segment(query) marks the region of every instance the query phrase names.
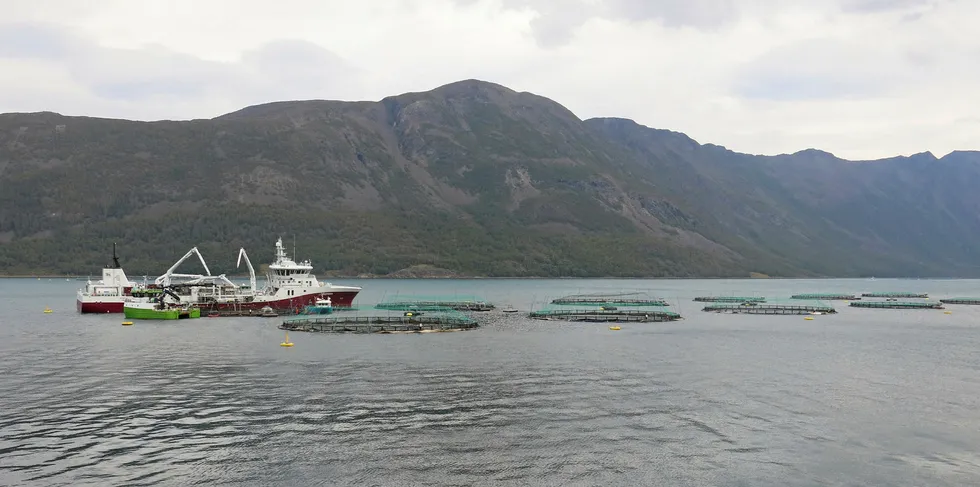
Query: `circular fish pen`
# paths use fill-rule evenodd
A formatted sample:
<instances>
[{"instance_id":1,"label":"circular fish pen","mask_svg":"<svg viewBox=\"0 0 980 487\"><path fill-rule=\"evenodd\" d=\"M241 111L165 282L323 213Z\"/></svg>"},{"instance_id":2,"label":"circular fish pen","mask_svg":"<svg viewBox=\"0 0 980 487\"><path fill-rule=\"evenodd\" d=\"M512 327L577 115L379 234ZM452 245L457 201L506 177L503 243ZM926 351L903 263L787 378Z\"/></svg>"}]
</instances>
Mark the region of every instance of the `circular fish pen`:
<instances>
[{"instance_id":1,"label":"circular fish pen","mask_svg":"<svg viewBox=\"0 0 980 487\"><path fill-rule=\"evenodd\" d=\"M297 331L331 333L410 333L443 332L469 330L479 327L478 322L472 318L450 308L431 306L426 310L398 311L374 308L364 309L358 308L329 315L309 315L286 318L278 328L289 331Z\"/></svg>"},{"instance_id":2,"label":"circular fish pen","mask_svg":"<svg viewBox=\"0 0 980 487\"><path fill-rule=\"evenodd\" d=\"M677 313L663 309L638 309L634 307L627 309L620 309L613 307L577 308L549 307L536 311L532 311L528 316L532 319L554 321L583 322L610 323L626 323L663 322L680 320L681 316Z\"/></svg>"},{"instance_id":3,"label":"circular fish pen","mask_svg":"<svg viewBox=\"0 0 980 487\"><path fill-rule=\"evenodd\" d=\"M877 292L875 293L863 293L861 297L872 298L928 298L928 293L902 292Z\"/></svg>"},{"instance_id":4,"label":"circular fish pen","mask_svg":"<svg viewBox=\"0 0 980 487\"><path fill-rule=\"evenodd\" d=\"M694 301L699 302L731 303L762 303L766 301L766 297L750 297L728 296L701 296L694 298Z\"/></svg>"},{"instance_id":5,"label":"circular fish pen","mask_svg":"<svg viewBox=\"0 0 980 487\"><path fill-rule=\"evenodd\" d=\"M785 304L767 303L750 303L715 303L709 304L703 308L703 311L720 313L735 314L778 315L808 315L817 313L824 314L833 314L837 312L833 307L824 303L789 303Z\"/></svg>"},{"instance_id":6,"label":"circular fish pen","mask_svg":"<svg viewBox=\"0 0 980 487\"><path fill-rule=\"evenodd\" d=\"M619 293L615 294L587 294L566 296L554 299L550 303L557 305L580 306L595 306L599 305L633 307L664 307L670 305L664 299L657 297L649 296L642 293Z\"/></svg>"},{"instance_id":7,"label":"circular fish pen","mask_svg":"<svg viewBox=\"0 0 980 487\"><path fill-rule=\"evenodd\" d=\"M980 305L980 297L959 297L955 298L950 298L940 299L940 302L945 304L964 305Z\"/></svg>"},{"instance_id":8,"label":"circular fish pen","mask_svg":"<svg viewBox=\"0 0 980 487\"><path fill-rule=\"evenodd\" d=\"M791 299L798 300L848 300L846 301L855 300L860 300L861 298L853 294L825 293L808 293L804 294L798 294L791 296Z\"/></svg>"},{"instance_id":9,"label":"circular fish pen","mask_svg":"<svg viewBox=\"0 0 980 487\"><path fill-rule=\"evenodd\" d=\"M849 306L853 307L882 309L943 309L942 303L938 302L913 302L891 301L861 301L857 302L851 302Z\"/></svg>"},{"instance_id":10,"label":"circular fish pen","mask_svg":"<svg viewBox=\"0 0 980 487\"><path fill-rule=\"evenodd\" d=\"M396 295L376 305L377 309L400 311L410 311L414 310L427 311L433 311L439 309L449 309L457 311L482 312L494 310L495 305L482 299L470 296L422 296Z\"/></svg>"}]
</instances>

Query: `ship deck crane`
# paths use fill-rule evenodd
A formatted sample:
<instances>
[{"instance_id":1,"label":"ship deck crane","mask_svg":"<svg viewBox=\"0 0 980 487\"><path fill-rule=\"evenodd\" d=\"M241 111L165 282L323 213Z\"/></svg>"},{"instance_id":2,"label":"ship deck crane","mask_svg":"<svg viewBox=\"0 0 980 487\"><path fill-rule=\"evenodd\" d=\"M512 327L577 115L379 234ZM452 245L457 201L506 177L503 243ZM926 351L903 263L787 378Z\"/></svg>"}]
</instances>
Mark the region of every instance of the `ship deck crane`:
<instances>
[{"instance_id":1,"label":"ship deck crane","mask_svg":"<svg viewBox=\"0 0 980 487\"><path fill-rule=\"evenodd\" d=\"M247 265L249 271L251 291L254 293L257 292L256 287L256 277L254 269L250 261L244 248L241 247L237 263L235 268L240 267L241 261L243 257Z\"/></svg>"},{"instance_id":2,"label":"ship deck crane","mask_svg":"<svg viewBox=\"0 0 980 487\"><path fill-rule=\"evenodd\" d=\"M200 252L198 251L197 247L193 247L164 274L155 279L155 284L165 286L170 286L172 277L182 277L197 278L204 277L199 274L177 274L173 272L182 264L187 259L196 253L208 276L211 276L210 271Z\"/></svg>"}]
</instances>

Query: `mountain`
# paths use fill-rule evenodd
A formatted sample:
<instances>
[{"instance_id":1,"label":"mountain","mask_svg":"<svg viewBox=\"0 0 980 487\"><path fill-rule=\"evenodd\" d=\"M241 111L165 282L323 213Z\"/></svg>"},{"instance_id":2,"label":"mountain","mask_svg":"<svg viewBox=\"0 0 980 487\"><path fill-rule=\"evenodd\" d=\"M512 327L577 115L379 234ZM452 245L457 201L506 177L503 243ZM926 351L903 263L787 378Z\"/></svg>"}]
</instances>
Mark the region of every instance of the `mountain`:
<instances>
[{"instance_id":1,"label":"mountain","mask_svg":"<svg viewBox=\"0 0 980 487\"><path fill-rule=\"evenodd\" d=\"M469 79L425 92L392 96L377 102L296 101L257 105L209 120L143 122L67 116L52 113L0 114L0 274L98 273L114 241L130 274L160 274L192 246L199 246L215 272L234 272L238 246L247 247L254 263L270 261L274 239L280 235L304 258L312 259L319 275L618 276L748 276L751 272L777 276L980 276L980 253L972 243L979 235L980 152L955 152L939 159L928 153L877 161L846 161L816 149L772 157L741 154L673 132L646 128L629 120L609 118L582 120L553 100Z\"/></svg>"}]
</instances>

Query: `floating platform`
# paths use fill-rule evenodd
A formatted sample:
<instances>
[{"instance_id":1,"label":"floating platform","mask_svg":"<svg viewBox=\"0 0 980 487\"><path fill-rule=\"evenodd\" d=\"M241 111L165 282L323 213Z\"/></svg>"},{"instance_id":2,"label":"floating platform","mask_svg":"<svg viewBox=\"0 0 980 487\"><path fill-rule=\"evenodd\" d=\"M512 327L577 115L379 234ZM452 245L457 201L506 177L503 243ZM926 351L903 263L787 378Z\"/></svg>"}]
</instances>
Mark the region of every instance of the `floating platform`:
<instances>
[{"instance_id":1,"label":"floating platform","mask_svg":"<svg viewBox=\"0 0 980 487\"><path fill-rule=\"evenodd\" d=\"M732 303L761 303L766 301L766 297L749 297L727 296L703 296L701 297L695 297L693 301L700 302Z\"/></svg>"},{"instance_id":2,"label":"floating platform","mask_svg":"<svg viewBox=\"0 0 980 487\"><path fill-rule=\"evenodd\" d=\"M554 308L530 312L529 319L560 321L610 323L647 322L658 322L675 321L681 319L680 314L665 310L640 310L636 309L622 310L587 309L559 309Z\"/></svg>"},{"instance_id":3,"label":"floating platform","mask_svg":"<svg viewBox=\"0 0 980 487\"><path fill-rule=\"evenodd\" d=\"M813 293L809 294L798 294L791 296L791 299L798 300L860 300L861 298L855 295L851 294L823 293Z\"/></svg>"},{"instance_id":4,"label":"floating platform","mask_svg":"<svg viewBox=\"0 0 980 487\"><path fill-rule=\"evenodd\" d=\"M941 303L949 304L962 305L980 305L980 297L960 297L956 298L950 298L940 299Z\"/></svg>"},{"instance_id":5,"label":"floating platform","mask_svg":"<svg viewBox=\"0 0 980 487\"><path fill-rule=\"evenodd\" d=\"M400 333L441 332L470 330L479 327L477 321L461 316L437 316L422 314L410 316L352 316L346 317L333 315L327 316L313 316L287 319L278 327L283 330L292 331L347 333Z\"/></svg>"},{"instance_id":6,"label":"floating platform","mask_svg":"<svg viewBox=\"0 0 980 487\"><path fill-rule=\"evenodd\" d=\"M459 311L482 312L494 310L495 305L484 300L473 297L461 297L457 296L449 297L396 296L376 305L376 309L399 311L434 311L448 309Z\"/></svg>"},{"instance_id":7,"label":"floating platform","mask_svg":"<svg viewBox=\"0 0 980 487\"><path fill-rule=\"evenodd\" d=\"M861 297L874 298L928 298L928 294L924 293L904 292L881 292L877 293L863 293Z\"/></svg>"},{"instance_id":8,"label":"floating platform","mask_svg":"<svg viewBox=\"0 0 980 487\"><path fill-rule=\"evenodd\" d=\"M870 308L885 309L943 309L941 302L913 302L891 301L859 301L848 304L852 307Z\"/></svg>"},{"instance_id":9,"label":"floating platform","mask_svg":"<svg viewBox=\"0 0 980 487\"><path fill-rule=\"evenodd\" d=\"M736 314L792 315L807 315L815 313L821 313L832 314L837 311L831 306L822 303L808 304L791 304L743 303L739 304L733 303L714 303L704 306L703 311L710 312Z\"/></svg>"},{"instance_id":10,"label":"floating platform","mask_svg":"<svg viewBox=\"0 0 980 487\"><path fill-rule=\"evenodd\" d=\"M661 307L670 306L664 299L645 295L641 293L621 293L619 294L590 294L566 296L552 300L550 304L560 305L583 306L610 306L641 307L648 306Z\"/></svg>"}]
</instances>

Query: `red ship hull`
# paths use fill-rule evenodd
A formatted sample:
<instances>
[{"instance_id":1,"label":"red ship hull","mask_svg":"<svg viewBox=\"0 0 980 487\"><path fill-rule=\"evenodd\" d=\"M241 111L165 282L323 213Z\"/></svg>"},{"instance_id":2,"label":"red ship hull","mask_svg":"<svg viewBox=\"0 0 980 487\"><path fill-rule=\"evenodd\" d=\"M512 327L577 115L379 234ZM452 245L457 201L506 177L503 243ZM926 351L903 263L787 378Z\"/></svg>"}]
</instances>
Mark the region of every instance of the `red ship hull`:
<instances>
[{"instance_id":1,"label":"red ship hull","mask_svg":"<svg viewBox=\"0 0 980 487\"><path fill-rule=\"evenodd\" d=\"M253 310L257 312L268 305L279 314L292 314L299 313L306 306L314 304L317 299L325 299L329 297L333 306L337 308L349 308L358 293L357 291L338 291L312 294L277 300L266 300L238 303L220 303L209 305L203 303L199 305L203 310L215 309L220 311L227 310Z\"/></svg>"},{"instance_id":2,"label":"red ship hull","mask_svg":"<svg viewBox=\"0 0 980 487\"><path fill-rule=\"evenodd\" d=\"M77 310L81 313L97 313L101 314L112 313L123 313L124 302L84 302L77 299L76 304Z\"/></svg>"},{"instance_id":3,"label":"red ship hull","mask_svg":"<svg viewBox=\"0 0 980 487\"><path fill-rule=\"evenodd\" d=\"M203 309L232 310L253 310L258 311L267 305L280 314L299 313L305 306L314 304L317 299L324 299L329 297L334 307L341 308L351 307L352 303L358 292L353 291L336 292L313 294L285 299L270 301L256 301L248 303L222 303L211 306L204 304L199 305ZM124 302L103 301L99 302L84 302L77 299L76 304L77 310L81 313L101 314L112 313L123 313Z\"/></svg>"}]
</instances>

